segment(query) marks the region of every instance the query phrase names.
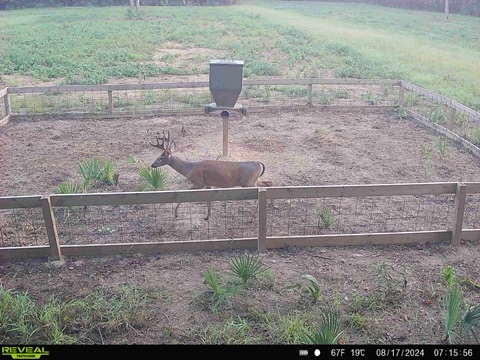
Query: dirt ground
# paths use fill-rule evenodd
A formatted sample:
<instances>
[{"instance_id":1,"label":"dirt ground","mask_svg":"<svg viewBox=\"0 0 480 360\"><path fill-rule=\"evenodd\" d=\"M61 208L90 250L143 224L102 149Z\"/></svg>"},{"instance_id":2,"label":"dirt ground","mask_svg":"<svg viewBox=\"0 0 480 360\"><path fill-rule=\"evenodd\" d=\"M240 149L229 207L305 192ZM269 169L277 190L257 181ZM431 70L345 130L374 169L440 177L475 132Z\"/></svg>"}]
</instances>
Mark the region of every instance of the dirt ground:
<instances>
[{"instance_id":1,"label":"dirt ground","mask_svg":"<svg viewBox=\"0 0 480 360\"><path fill-rule=\"evenodd\" d=\"M207 330L223 326L228 319L242 317L251 322L251 330L259 343L276 343L283 339L264 329L252 316L252 311L277 314L278 319L295 314L317 314L322 305L335 303L341 310L345 333L342 338L343 343L440 343L444 337L442 299L445 290L439 273L446 264L454 267L459 278L480 283L480 242L463 242L457 249L446 245L373 246L318 248L291 248L266 252L263 261L272 275L267 283L260 281L251 289L233 299L233 308L216 312L200 307L195 299L206 290L202 275L209 268L226 274L229 260L242 252L189 253L145 256L135 255L101 258L67 259L65 264L56 267L42 261L11 261L0 264L0 280L5 287L20 291L27 290L40 302L54 295L66 299L80 297L99 287L114 288L125 282L133 282L139 286L164 290L170 300L154 302L151 319L146 326L92 341L110 343L204 343ZM293 111L267 114L232 115L230 127L230 160L258 160L266 164L264 179L273 180L277 186L392 183L458 181L478 181L480 174L479 160L450 141L447 157L441 158L435 148L436 134L408 119L397 119L388 112L371 112ZM206 116L163 117L127 120L49 120L15 121L0 129L0 196L50 194L64 180L79 180L78 161L94 157L114 160L120 175L118 186L98 190L119 191L134 191L139 180L135 166L127 160L132 157L150 164L159 155L158 150L148 145L158 131L169 130L176 143L176 154L185 159L216 159L222 152L222 124L218 113ZM398 287L399 294L385 310L377 311L358 305L358 295L366 296L380 290L378 264L388 263L390 283ZM323 295L321 304L307 305L298 292L284 292L285 288L302 281L302 274L312 274L319 280ZM186 189L189 185L181 175L168 167L168 189ZM464 298L474 305L480 303L480 288L464 285ZM432 148L433 166L429 174L425 174L421 143ZM358 313L368 320L362 325L352 326L352 313ZM183 124L187 135L180 135ZM228 342L223 337L217 342Z\"/></svg>"}]
</instances>

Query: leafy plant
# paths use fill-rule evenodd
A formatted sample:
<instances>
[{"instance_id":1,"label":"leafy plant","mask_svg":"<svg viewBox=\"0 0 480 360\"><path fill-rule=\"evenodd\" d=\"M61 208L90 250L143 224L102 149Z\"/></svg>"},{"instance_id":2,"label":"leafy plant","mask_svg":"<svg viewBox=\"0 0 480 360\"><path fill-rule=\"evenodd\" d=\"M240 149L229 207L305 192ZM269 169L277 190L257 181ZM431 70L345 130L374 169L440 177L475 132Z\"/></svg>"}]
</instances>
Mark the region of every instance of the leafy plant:
<instances>
[{"instance_id":1,"label":"leafy plant","mask_svg":"<svg viewBox=\"0 0 480 360\"><path fill-rule=\"evenodd\" d=\"M340 338L344 331L340 331L340 318L339 314L333 311L327 311L321 314L321 321L320 325L318 329L312 333L305 333L304 340L305 344L324 345L329 345L338 344Z\"/></svg>"},{"instance_id":2,"label":"leafy plant","mask_svg":"<svg viewBox=\"0 0 480 360\"><path fill-rule=\"evenodd\" d=\"M478 338L475 332L475 329L480 329L480 303L476 306L469 307L464 313L461 319L461 330L466 332L468 335L472 335L477 343L478 344L480 343Z\"/></svg>"},{"instance_id":3,"label":"leafy plant","mask_svg":"<svg viewBox=\"0 0 480 360\"><path fill-rule=\"evenodd\" d=\"M100 160L96 158L84 161L81 161L79 166L81 175L84 179L84 184L83 184L85 188L89 187L93 182L100 179L102 170L101 169Z\"/></svg>"},{"instance_id":4,"label":"leafy plant","mask_svg":"<svg viewBox=\"0 0 480 360\"><path fill-rule=\"evenodd\" d=\"M239 285L235 285L227 289L219 283L216 273L213 270L209 269L204 273L204 279L206 283L210 286L213 292L214 300L213 306L216 308L224 302L228 302L231 306L231 299L237 292L239 288Z\"/></svg>"},{"instance_id":5,"label":"leafy plant","mask_svg":"<svg viewBox=\"0 0 480 360\"><path fill-rule=\"evenodd\" d=\"M116 184L118 180L118 174L115 173L115 167L112 161L108 160L101 162L98 158L94 158L85 161L81 161L79 166L81 175L84 179L83 187L86 189L98 182L105 183L112 185Z\"/></svg>"},{"instance_id":6,"label":"leafy plant","mask_svg":"<svg viewBox=\"0 0 480 360\"><path fill-rule=\"evenodd\" d=\"M307 289L310 294L311 294L313 301L313 302L317 302L320 299L321 295L321 289L319 284L316 278L313 276L309 274L305 274L304 276L303 274L303 278L307 280L309 284L308 283Z\"/></svg>"},{"instance_id":7,"label":"leafy plant","mask_svg":"<svg viewBox=\"0 0 480 360\"><path fill-rule=\"evenodd\" d=\"M434 122L435 123L444 123L446 120L446 115L442 108L441 107L437 107L434 111L431 112L430 117L430 121Z\"/></svg>"},{"instance_id":8,"label":"leafy plant","mask_svg":"<svg viewBox=\"0 0 480 360\"><path fill-rule=\"evenodd\" d=\"M325 129L322 127L318 128L316 128L314 134L316 135L314 136L320 137L324 135L325 133Z\"/></svg>"},{"instance_id":9,"label":"leafy plant","mask_svg":"<svg viewBox=\"0 0 480 360\"><path fill-rule=\"evenodd\" d=\"M230 269L233 274L239 277L242 281L245 286L249 280L254 278L261 272L262 264L261 260L258 254L252 255L247 254L237 257L233 258L230 263Z\"/></svg>"},{"instance_id":10,"label":"leafy plant","mask_svg":"<svg viewBox=\"0 0 480 360\"><path fill-rule=\"evenodd\" d=\"M139 189L144 190L158 190L156 191L164 190L167 177L167 173L162 169L160 168L142 167L139 171L139 175L145 180L147 184L139 186Z\"/></svg>"},{"instance_id":11,"label":"leafy plant","mask_svg":"<svg viewBox=\"0 0 480 360\"><path fill-rule=\"evenodd\" d=\"M473 143L476 145L480 145L480 128L474 128L470 133L469 137L472 143Z\"/></svg>"},{"instance_id":12,"label":"leafy plant","mask_svg":"<svg viewBox=\"0 0 480 360\"><path fill-rule=\"evenodd\" d=\"M56 194L69 194L82 193L84 189L83 186L81 186L75 182L73 181L66 181L59 184L55 191Z\"/></svg>"},{"instance_id":13,"label":"leafy plant","mask_svg":"<svg viewBox=\"0 0 480 360\"><path fill-rule=\"evenodd\" d=\"M394 108L394 116L398 119L403 119L407 117L407 112L405 108L401 106L397 106L399 107Z\"/></svg>"},{"instance_id":14,"label":"leafy plant","mask_svg":"<svg viewBox=\"0 0 480 360\"><path fill-rule=\"evenodd\" d=\"M327 208L322 208L318 213L318 219L317 224L319 228L329 229L333 224L337 221L331 210Z\"/></svg>"},{"instance_id":15,"label":"leafy plant","mask_svg":"<svg viewBox=\"0 0 480 360\"><path fill-rule=\"evenodd\" d=\"M443 158L447 155L448 151L448 145L446 140L445 139L445 138L440 137L436 137L435 140L435 145L442 158Z\"/></svg>"},{"instance_id":16,"label":"leafy plant","mask_svg":"<svg viewBox=\"0 0 480 360\"><path fill-rule=\"evenodd\" d=\"M448 286L454 286L457 282L455 270L452 266L448 265L446 265L442 270L441 274L442 278Z\"/></svg>"},{"instance_id":17,"label":"leafy plant","mask_svg":"<svg viewBox=\"0 0 480 360\"><path fill-rule=\"evenodd\" d=\"M460 319L460 312L461 306L462 294L459 284L454 285L449 287L448 290L447 296L444 302L445 320L445 330L446 336L444 340L449 342L450 344L454 344L454 339L453 334L458 322Z\"/></svg>"},{"instance_id":18,"label":"leafy plant","mask_svg":"<svg viewBox=\"0 0 480 360\"><path fill-rule=\"evenodd\" d=\"M422 143L421 145L421 149L423 157L424 175L427 177L431 173L433 166L433 162L431 156L431 150L426 144Z\"/></svg>"}]
</instances>

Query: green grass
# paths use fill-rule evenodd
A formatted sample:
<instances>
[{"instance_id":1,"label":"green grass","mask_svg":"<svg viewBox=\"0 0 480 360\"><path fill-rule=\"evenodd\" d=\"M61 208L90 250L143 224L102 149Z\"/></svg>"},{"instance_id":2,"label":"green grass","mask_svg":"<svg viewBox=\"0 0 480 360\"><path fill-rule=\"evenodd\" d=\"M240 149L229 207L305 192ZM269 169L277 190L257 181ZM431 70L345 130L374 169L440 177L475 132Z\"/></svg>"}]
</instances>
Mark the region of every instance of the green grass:
<instances>
[{"instance_id":1,"label":"green grass","mask_svg":"<svg viewBox=\"0 0 480 360\"><path fill-rule=\"evenodd\" d=\"M474 108L480 109L480 73L478 69L480 46L480 23L477 18L451 14L449 22L443 21L443 14L355 4L275 1L261 2L244 1L240 5L224 7L144 7L145 16L138 18L128 17L126 7L30 9L0 12L0 75L13 75L11 81L18 84L20 75L29 76L41 81L54 81L65 84L94 84L107 82L114 78L132 78L132 82L161 75L186 75L206 72L209 58L195 52L195 48L207 48L217 51L223 57L245 60L244 76L251 77L282 76L295 77L318 77L322 71L331 69L336 77L385 78L403 78L453 98ZM170 54L162 49L171 48L172 44L183 49L192 56L185 64L178 62L178 54Z\"/></svg>"},{"instance_id":2,"label":"green grass","mask_svg":"<svg viewBox=\"0 0 480 360\"><path fill-rule=\"evenodd\" d=\"M36 302L27 292L18 293L5 289L0 283L0 342L5 343L22 343L55 344L88 343L94 342L99 334L114 334L132 330L136 331L146 325L150 316L150 298L156 298L155 294L131 284L121 285L115 292L102 288L96 289L83 298L67 300L52 297L43 303Z\"/></svg>"}]
</instances>

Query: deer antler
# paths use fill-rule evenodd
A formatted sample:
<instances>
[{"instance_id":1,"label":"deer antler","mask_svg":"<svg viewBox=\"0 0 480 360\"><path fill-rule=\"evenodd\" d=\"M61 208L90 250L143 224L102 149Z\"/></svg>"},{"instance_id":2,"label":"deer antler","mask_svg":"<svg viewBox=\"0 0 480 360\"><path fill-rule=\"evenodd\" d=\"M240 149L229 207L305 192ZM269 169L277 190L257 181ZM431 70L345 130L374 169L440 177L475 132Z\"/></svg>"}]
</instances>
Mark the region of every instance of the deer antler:
<instances>
[{"instance_id":1,"label":"deer antler","mask_svg":"<svg viewBox=\"0 0 480 360\"><path fill-rule=\"evenodd\" d=\"M157 135L156 138L156 142L158 143L154 144L150 143L150 145L151 145L158 148L162 150L165 150L165 134L163 134L162 143L159 142L160 139Z\"/></svg>"}]
</instances>

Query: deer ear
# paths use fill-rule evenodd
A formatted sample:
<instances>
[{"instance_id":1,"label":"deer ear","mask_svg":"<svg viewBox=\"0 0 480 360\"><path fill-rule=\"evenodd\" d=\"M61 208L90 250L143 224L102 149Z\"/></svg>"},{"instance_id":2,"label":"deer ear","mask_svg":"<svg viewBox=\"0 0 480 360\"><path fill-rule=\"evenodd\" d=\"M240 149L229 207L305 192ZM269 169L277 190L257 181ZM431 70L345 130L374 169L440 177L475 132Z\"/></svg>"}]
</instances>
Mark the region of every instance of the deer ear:
<instances>
[{"instance_id":1,"label":"deer ear","mask_svg":"<svg viewBox=\"0 0 480 360\"><path fill-rule=\"evenodd\" d=\"M174 141L172 141L171 146L170 144L169 149L171 152L175 150L176 145Z\"/></svg>"},{"instance_id":2,"label":"deer ear","mask_svg":"<svg viewBox=\"0 0 480 360\"><path fill-rule=\"evenodd\" d=\"M165 155L170 156L171 154L171 153L170 149L165 149Z\"/></svg>"}]
</instances>

